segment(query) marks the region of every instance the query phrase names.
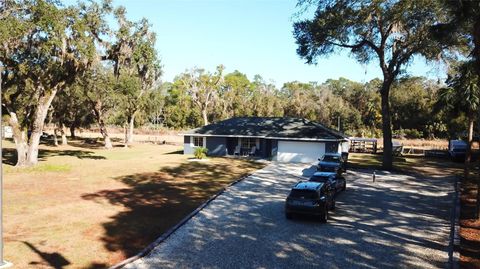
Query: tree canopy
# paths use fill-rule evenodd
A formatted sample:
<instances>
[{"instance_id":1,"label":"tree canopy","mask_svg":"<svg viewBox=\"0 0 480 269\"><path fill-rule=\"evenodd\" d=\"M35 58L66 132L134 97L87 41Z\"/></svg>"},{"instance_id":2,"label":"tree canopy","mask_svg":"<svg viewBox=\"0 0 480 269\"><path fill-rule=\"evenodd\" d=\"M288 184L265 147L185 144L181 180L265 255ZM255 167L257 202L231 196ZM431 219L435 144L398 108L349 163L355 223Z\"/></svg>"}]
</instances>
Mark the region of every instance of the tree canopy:
<instances>
[{"instance_id":1,"label":"tree canopy","mask_svg":"<svg viewBox=\"0 0 480 269\"><path fill-rule=\"evenodd\" d=\"M383 141L384 145L383 168L392 169L392 152L391 111L389 104L389 95L392 84L416 54L423 55L429 59L433 58L442 51L442 44L431 38L431 26L440 20L442 14L439 2L434 0L428 0L384 1L380 0L370 1L350 1L346 0L326 1L314 1L300 0L299 5L313 6L315 11L313 19L305 19L294 23L294 36L298 45L297 54L311 64L315 64L320 56L327 56L340 49L347 49L360 63L367 63L373 60L377 61L383 76L382 86L379 90L381 97Z\"/></svg>"}]
</instances>

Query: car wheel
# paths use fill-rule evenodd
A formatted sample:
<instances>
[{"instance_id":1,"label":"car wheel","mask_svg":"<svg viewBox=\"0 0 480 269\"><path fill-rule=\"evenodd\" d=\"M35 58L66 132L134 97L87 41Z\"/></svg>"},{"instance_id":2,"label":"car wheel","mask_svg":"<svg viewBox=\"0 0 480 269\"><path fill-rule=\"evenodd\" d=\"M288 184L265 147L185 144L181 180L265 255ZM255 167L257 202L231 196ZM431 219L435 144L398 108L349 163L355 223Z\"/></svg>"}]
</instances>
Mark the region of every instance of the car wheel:
<instances>
[{"instance_id":1,"label":"car wheel","mask_svg":"<svg viewBox=\"0 0 480 269\"><path fill-rule=\"evenodd\" d=\"M335 200L334 200L331 205L330 210L335 210L336 203Z\"/></svg>"},{"instance_id":2,"label":"car wheel","mask_svg":"<svg viewBox=\"0 0 480 269\"><path fill-rule=\"evenodd\" d=\"M323 213L323 214L320 215L320 218L322 219L320 219L322 223L327 223L328 219L328 209L326 206L325 209Z\"/></svg>"},{"instance_id":3,"label":"car wheel","mask_svg":"<svg viewBox=\"0 0 480 269\"><path fill-rule=\"evenodd\" d=\"M292 214L290 213L286 213L285 215L286 219L292 219Z\"/></svg>"}]
</instances>

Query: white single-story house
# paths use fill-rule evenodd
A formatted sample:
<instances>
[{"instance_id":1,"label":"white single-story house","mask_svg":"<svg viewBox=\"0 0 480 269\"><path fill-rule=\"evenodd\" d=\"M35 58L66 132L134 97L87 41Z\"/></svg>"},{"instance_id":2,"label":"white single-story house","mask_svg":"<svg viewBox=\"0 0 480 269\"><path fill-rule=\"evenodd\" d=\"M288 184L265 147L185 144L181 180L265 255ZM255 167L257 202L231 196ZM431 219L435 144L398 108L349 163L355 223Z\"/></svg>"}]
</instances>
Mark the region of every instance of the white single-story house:
<instances>
[{"instance_id":1,"label":"white single-story house","mask_svg":"<svg viewBox=\"0 0 480 269\"><path fill-rule=\"evenodd\" d=\"M196 147L204 147L208 149L208 155L213 156L242 155L251 155L263 158L269 158L281 162L297 162L310 163L315 161L326 153L337 152L337 153L348 152L349 141L344 134L326 127L321 124L304 119L281 117L236 117L194 129L184 133L184 154L193 154Z\"/></svg>"}]
</instances>

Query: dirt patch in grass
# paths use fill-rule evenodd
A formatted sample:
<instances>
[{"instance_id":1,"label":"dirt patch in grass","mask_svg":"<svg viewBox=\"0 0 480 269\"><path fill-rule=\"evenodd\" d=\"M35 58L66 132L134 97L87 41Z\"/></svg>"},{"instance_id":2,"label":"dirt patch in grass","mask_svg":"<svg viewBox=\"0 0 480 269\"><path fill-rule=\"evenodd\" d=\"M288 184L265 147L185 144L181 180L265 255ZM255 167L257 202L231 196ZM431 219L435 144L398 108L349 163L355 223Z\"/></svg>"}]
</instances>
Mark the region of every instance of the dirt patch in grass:
<instances>
[{"instance_id":1,"label":"dirt patch in grass","mask_svg":"<svg viewBox=\"0 0 480 269\"><path fill-rule=\"evenodd\" d=\"M231 182L264 166L259 163L236 159L212 158L207 162L188 162L188 156L182 154L181 148L169 145L159 145L139 144L129 148L117 147L108 151L91 141L75 140L70 145L57 147L41 145L39 165L35 168L19 169L11 165L15 160L13 145L7 142L4 157L4 225L5 259L14 263L16 268L103 268L116 263L138 252L192 211L212 195Z\"/></svg>"}]
</instances>

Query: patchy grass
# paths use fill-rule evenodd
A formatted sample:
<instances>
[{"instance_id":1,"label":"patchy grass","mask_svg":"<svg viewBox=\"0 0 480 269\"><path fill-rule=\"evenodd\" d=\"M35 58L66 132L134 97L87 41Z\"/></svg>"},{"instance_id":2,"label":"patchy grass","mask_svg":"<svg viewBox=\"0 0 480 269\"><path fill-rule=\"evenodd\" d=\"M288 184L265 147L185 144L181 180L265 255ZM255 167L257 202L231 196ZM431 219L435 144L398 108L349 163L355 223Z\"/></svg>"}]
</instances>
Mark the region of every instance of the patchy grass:
<instances>
[{"instance_id":1,"label":"patchy grass","mask_svg":"<svg viewBox=\"0 0 480 269\"><path fill-rule=\"evenodd\" d=\"M24 168L19 168L12 166L6 166L4 172L7 173L13 173L17 172L22 173L43 172L68 172L72 169L70 164L48 164L42 163L38 165L37 166Z\"/></svg>"},{"instance_id":2,"label":"patchy grass","mask_svg":"<svg viewBox=\"0 0 480 269\"><path fill-rule=\"evenodd\" d=\"M192 211L212 195L231 182L262 167L259 163L236 159L210 158L208 162L190 162L178 146L139 144L129 148L118 146L111 150L103 150L101 145L85 140L74 140L67 146L54 147L46 145L41 145L39 165L33 168L20 169L12 166L15 161L15 152L11 143L4 142L4 225L5 259L14 263L17 268L103 268L116 263L138 252Z\"/></svg>"},{"instance_id":3,"label":"patchy grass","mask_svg":"<svg viewBox=\"0 0 480 269\"><path fill-rule=\"evenodd\" d=\"M394 157L394 170L405 173L417 173L429 176L438 176L459 175L463 172L463 163L456 163L444 158L422 157L400 157ZM350 152L348 161L350 167L363 168L382 170L382 154L376 154L351 153Z\"/></svg>"}]
</instances>

